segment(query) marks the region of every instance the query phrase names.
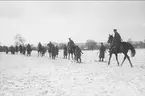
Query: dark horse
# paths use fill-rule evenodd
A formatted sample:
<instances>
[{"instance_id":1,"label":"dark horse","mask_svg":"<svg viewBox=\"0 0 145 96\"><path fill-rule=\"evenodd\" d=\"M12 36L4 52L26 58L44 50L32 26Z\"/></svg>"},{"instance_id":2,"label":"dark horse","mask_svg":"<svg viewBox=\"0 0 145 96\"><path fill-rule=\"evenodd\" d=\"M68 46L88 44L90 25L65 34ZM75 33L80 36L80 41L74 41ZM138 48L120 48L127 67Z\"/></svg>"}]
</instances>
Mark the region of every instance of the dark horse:
<instances>
[{"instance_id":1,"label":"dark horse","mask_svg":"<svg viewBox=\"0 0 145 96\"><path fill-rule=\"evenodd\" d=\"M134 57L136 53L135 49L132 44L131 44L127 42L121 42L119 49L119 52L117 52L116 48L112 47L111 47L109 51L110 55L108 65L110 64L110 59L111 61L112 54L115 54L118 65L119 67L118 55L116 54L121 53L125 54L124 55L124 58L121 64L121 67L126 58L128 59L131 66L132 68L133 66L128 55L127 54L130 49L131 51L131 57ZM109 34L108 42L111 46L113 42L113 35L111 35Z\"/></svg>"}]
</instances>

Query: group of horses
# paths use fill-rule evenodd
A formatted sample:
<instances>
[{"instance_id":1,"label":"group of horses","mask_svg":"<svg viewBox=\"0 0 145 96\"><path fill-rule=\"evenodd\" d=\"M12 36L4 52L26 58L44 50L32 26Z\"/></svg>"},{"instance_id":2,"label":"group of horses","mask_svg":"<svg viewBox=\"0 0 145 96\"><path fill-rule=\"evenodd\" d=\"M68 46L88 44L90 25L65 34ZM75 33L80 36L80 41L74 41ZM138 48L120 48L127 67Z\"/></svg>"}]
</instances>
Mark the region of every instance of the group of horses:
<instances>
[{"instance_id":1,"label":"group of horses","mask_svg":"<svg viewBox=\"0 0 145 96\"><path fill-rule=\"evenodd\" d=\"M122 66L126 58L127 58L129 62L131 67L133 67L133 66L131 62L130 57L128 55L128 51L131 50L131 57L134 57L136 53L135 49L131 43L127 42L121 42L119 49L119 51L115 51L117 50L113 47L110 47L109 50L109 58L108 65L110 65L110 61L113 53L114 55L115 53L117 63L119 67L118 55L119 53L123 53L124 54L124 58L121 64L121 66ZM41 42L40 44L39 42L37 49L38 53L38 57L40 56L44 56L48 49L49 57L49 58L56 59L54 58L58 57L59 50L58 46L56 46L53 44L48 44L46 48L46 46L42 46ZM64 57L65 58L69 57L67 58L70 59L70 56L71 54L71 58L76 61L79 62L81 62L81 54L83 54L83 53L80 48L76 45L70 47L70 46L65 45L63 50L64 54L63 53ZM32 50L31 46L29 46L27 45L26 47L21 45L18 47L19 46L14 47L12 46L6 49L6 52L7 54L9 50L12 54L15 54L15 51L17 54L19 50L20 52L20 53L25 55L25 54L27 50L27 56L30 56L32 51ZM113 42L113 37L114 39L113 35L110 35L109 33L109 37L107 43L111 45L109 46L111 46Z\"/></svg>"},{"instance_id":2,"label":"group of horses","mask_svg":"<svg viewBox=\"0 0 145 96\"><path fill-rule=\"evenodd\" d=\"M78 45L75 45L71 47L67 46L68 54L68 59L70 59L70 54L71 56L71 58L78 63L81 63L82 62L81 58L81 54L83 54L83 53L79 47Z\"/></svg>"},{"instance_id":3,"label":"group of horses","mask_svg":"<svg viewBox=\"0 0 145 96\"><path fill-rule=\"evenodd\" d=\"M48 50L49 56L49 58L54 59L57 57L58 57L59 51L59 50L58 46L55 45L51 43L47 44L47 48L46 46L42 46L42 45L43 44L39 43L37 48L38 54L38 58L40 56L44 56L47 50ZM70 54L72 58L72 60L78 61L77 62L81 63L81 56L82 52L80 48L76 45L69 47L71 46L66 46L65 44L63 50L64 54L63 52L64 59L68 59L66 58L70 59Z\"/></svg>"},{"instance_id":4,"label":"group of horses","mask_svg":"<svg viewBox=\"0 0 145 96\"><path fill-rule=\"evenodd\" d=\"M54 59L57 57L58 57L59 50L58 46L56 46L53 44L49 45L49 43L46 48L46 46L42 46L42 45L43 44L39 43L37 48L38 54L38 58L39 56L43 57L48 49L49 57L49 58ZM47 47L48 47L48 48L47 49Z\"/></svg>"}]
</instances>

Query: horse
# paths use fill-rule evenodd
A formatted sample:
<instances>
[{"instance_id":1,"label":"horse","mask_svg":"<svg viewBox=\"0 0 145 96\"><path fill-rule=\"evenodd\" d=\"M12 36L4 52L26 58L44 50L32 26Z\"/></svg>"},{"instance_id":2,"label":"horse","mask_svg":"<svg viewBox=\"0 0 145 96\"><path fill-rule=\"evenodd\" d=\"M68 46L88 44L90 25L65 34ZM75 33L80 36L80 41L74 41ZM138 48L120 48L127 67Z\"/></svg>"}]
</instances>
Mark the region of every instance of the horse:
<instances>
[{"instance_id":1,"label":"horse","mask_svg":"<svg viewBox=\"0 0 145 96\"><path fill-rule=\"evenodd\" d=\"M131 62L130 58L127 54L130 49L131 51L131 57L134 57L136 53L136 51L132 44L128 42L122 42L120 43L119 52L115 49L117 48L112 47L110 48L109 53L109 60L108 65L110 65L110 61L113 53L114 55L115 53L117 63L119 67L118 55L116 54L123 53L124 54L124 58L121 64L121 66L122 66L126 58L127 58L132 68L133 66ZM107 43L111 45L113 44L113 37L114 39L113 35L110 35L110 33L108 39Z\"/></svg>"}]
</instances>

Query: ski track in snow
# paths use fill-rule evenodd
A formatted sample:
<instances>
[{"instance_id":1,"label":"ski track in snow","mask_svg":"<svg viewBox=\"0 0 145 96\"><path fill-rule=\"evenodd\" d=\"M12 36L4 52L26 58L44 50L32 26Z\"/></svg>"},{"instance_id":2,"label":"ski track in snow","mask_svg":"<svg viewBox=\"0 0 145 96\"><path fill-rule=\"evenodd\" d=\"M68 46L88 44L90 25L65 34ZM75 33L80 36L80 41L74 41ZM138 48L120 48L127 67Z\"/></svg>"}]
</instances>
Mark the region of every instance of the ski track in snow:
<instances>
[{"instance_id":1,"label":"ski track in snow","mask_svg":"<svg viewBox=\"0 0 145 96\"><path fill-rule=\"evenodd\" d=\"M0 53L0 96L145 96L145 50L136 49L137 53L135 57L131 58L131 60L134 66L135 67L131 68L128 61L126 60L123 65L122 67L117 65L115 58L115 56L113 56L111 60L111 63L108 67L107 62L96 62L96 60L98 60L97 52L95 51L84 51L82 57L82 59L83 63L78 63L72 62L66 59L62 59L62 51L60 51L59 57L55 59L57 60L48 59L47 53L46 56L42 57L37 57L37 53L36 52L32 52L32 56L30 57L25 56L18 54L14 55L2 53ZM123 60L123 55L119 55L119 61ZM106 53L106 56L105 61L109 60L108 59L108 53Z\"/></svg>"}]
</instances>

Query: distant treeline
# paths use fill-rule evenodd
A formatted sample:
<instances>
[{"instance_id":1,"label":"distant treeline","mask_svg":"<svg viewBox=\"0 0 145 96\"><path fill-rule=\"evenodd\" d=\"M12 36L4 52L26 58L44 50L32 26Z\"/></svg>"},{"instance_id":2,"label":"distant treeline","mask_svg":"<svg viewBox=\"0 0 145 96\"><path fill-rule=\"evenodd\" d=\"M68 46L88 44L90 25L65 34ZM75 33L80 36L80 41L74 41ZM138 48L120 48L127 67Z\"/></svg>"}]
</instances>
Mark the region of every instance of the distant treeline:
<instances>
[{"instance_id":1,"label":"distant treeline","mask_svg":"<svg viewBox=\"0 0 145 96\"><path fill-rule=\"evenodd\" d=\"M96 50L100 48L100 43L96 42L92 40L87 40L87 42L85 43L75 43L83 50ZM132 45L136 48L145 48L145 43L141 41L137 42L131 42L129 43L134 44ZM11 47L9 46L0 46L0 52L5 52L6 51L6 47ZM59 48L59 49L63 49L63 48L65 44L66 43L59 43L61 44L57 44ZM32 49L33 50L37 50L37 47L33 45L32 47L31 45ZM108 48L109 48L109 45L106 43L104 43L105 47Z\"/></svg>"}]
</instances>

